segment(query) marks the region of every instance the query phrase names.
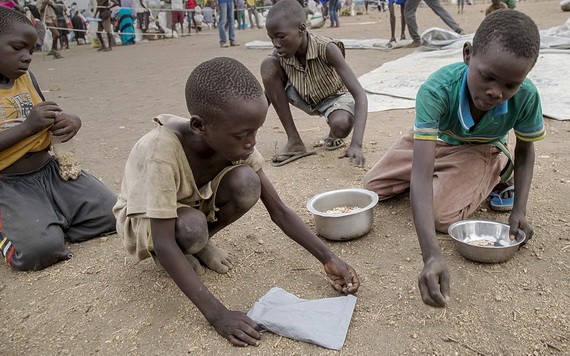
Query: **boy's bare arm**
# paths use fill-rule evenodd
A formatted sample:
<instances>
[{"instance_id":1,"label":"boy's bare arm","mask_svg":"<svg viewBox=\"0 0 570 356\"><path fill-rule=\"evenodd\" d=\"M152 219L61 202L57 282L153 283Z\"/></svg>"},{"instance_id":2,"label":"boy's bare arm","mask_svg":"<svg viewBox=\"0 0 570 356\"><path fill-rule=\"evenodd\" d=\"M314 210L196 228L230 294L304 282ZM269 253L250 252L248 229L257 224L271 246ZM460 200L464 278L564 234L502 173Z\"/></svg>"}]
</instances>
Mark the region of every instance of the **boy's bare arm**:
<instances>
[{"instance_id":1,"label":"boy's bare arm","mask_svg":"<svg viewBox=\"0 0 570 356\"><path fill-rule=\"evenodd\" d=\"M338 46L333 43L329 43L326 50L327 60L334 68L353 97L355 101L355 121L351 143L344 156L355 160L355 164L361 166L364 164L364 157L362 152L363 138L367 117L368 103L366 93L352 70L343 56L341 51Z\"/></svg>"},{"instance_id":2,"label":"boy's bare arm","mask_svg":"<svg viewBox=\"0 0 570 356\"><path fill-rule=\"evenodd\" d=\"M534 142L526 142L517 138L515 150L515 155L514 170L515 174L514 179L515 193L513 209L509 218L510 234L512 237L516 236L516 230L520 229L524 231L528 240L533 236L533 230L526 218L526 210L533 173L535 159Z\"/></svg>"},{"instance_id":3,"label":"boy's bare arm","mask_svg":"<svg viewBox=\"0 0 570 356\"><path fill-rule=\"evenodd\" d=\"M61 111L57 104L51 101L45 101L33 106L29 115L23 123L2 131L0 131L0 152L12 146L28 137L36 134L48 128L54 124L55 120Z\"/></svg>"},{"instance_id":4,"label":"boy's bare arm","mask_svg":"<svg viewBox=\"0 0 570 356\"><path fill-rule=\"evenodd\" d=\"M342 293L353 293L357 291L360 283L357 275L353 268L339 258L323 243L295 212L288 208L280 198L277 192L261 168L257 173L261 182L261 199L269 213L272 221L276 223L284 233L304 248L322 263L334 289Z\"/></svg>"},{"instance_id":5,"label":"boy's bare arm","mask_svg":"<svg viewBox=\"0 0 570 356\"><path fill-rule=\"evenodd\" d=\"M187 297L192 301L218 333L227 339L234 345L239 346L258 345L260 336L257 324L243 313L229 310L211 294L194 270L176 242L175 235L175 219L151 219L151 228L155 254L162 266Z\"/></svg>"},{"instance_id":6,"label":"boy's bare arm","mask_svg":"<svg viewBox=\"0 0 570 356\"><path fill-rule=\"evenodd\" d=\"M446 306L450 291L448 268L436 239L433 204L433 174L435 159L435 141L414 140L412 170L410 188L410 193L413 217L424 262L424 266L418 281L420 291L424 303L438 307Z\"/></svg>"}]
</instances>

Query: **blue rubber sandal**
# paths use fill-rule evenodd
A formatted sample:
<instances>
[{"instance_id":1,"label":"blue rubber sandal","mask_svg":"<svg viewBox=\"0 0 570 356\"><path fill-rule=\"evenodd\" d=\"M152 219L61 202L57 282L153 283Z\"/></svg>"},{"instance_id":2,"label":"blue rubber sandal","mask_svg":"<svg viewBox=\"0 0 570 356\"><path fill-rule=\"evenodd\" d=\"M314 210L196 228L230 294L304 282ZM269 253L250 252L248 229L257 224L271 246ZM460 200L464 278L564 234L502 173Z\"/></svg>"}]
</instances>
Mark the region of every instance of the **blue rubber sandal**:
<instances>
[{"instance_id":1,"label":"blue rubber sandal","mask_svg":"<svg viewBox=\"0 0 570 356\"><path fill-rule=\"evenodd\" d=\"M513 207L514 201L514 186L511 185L499 192L491 192L490 194L491 200L490 198L489 204L490 208L496 211L511 211Z\"/></svg>"}]
</instances>

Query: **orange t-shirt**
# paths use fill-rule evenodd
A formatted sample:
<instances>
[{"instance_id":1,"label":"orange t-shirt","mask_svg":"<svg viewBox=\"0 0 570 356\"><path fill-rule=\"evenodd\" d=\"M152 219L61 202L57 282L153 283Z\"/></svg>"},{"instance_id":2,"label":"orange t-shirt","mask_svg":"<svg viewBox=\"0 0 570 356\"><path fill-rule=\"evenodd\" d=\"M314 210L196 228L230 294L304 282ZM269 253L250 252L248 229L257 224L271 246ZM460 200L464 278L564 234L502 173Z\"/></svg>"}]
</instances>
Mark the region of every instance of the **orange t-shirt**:
<instances>
[{"instance_id":1,"label":"orange t-shirt","mask_svg":"<svg viewBox=\"0 0 570 356\"><path fill-rule=\"evenodd\" d=\"M29 73L26 74L15 80L12 87L5 89L0 87L0 132L23 123L27 118L33 106L43 101L42 98L34 86ZM0 152L0 172L8 167L29 152L36 152L46 149L50 144L50 136L47 128L40 132L28 137L12 146Z\"/></svg>"}]
</instances>

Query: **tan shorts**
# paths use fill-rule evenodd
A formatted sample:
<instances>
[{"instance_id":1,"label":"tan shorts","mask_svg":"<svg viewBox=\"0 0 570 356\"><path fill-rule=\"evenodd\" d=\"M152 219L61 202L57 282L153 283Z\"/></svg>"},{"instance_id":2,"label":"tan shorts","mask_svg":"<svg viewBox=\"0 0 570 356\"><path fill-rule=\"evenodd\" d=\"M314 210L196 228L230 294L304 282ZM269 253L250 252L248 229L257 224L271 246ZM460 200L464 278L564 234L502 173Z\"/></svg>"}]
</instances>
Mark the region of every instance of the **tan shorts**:
<instances>
[{"instance_id":1,"label":"tan shorts","mask_svg":"<svg viewBox=\"0 0 570 356\"><path fill-rule=\"evenodd\" d=\"M508 160L506 156L496 147L491 144L469 145L451 145L437 140L433 179L433 199L436 227L438 231L447 232L448 226L457 221L465 219L479 207L500 180L500 175ZM413 131L410 132L396 142L364 177L364 187L377 193L380 200L386 200L408 190L410 186L413 154Z\"/></svg>"},{"instance_id":2,"label":"tan shorts","mask_svg":"<svg viewBox=\"0 0 570 356\"><path fill-rule=\"evenodd\" d=\"M135 255L140 261L149 257L154 257L154 248L151 227L151 218L134 216L130 217L126 216L126 207L117 213L117 231L123 238L124 245L129 253ZM220 209L215 206L215 200L218 187L225 174L241 165L235 165L224 168L211 182L212 196L208 199L197 201L192 205L177 203L177 209L188 207L197 209L204 213L208 222L213 222L217 220L216 212Z\"/></svg>"}]
</instances>

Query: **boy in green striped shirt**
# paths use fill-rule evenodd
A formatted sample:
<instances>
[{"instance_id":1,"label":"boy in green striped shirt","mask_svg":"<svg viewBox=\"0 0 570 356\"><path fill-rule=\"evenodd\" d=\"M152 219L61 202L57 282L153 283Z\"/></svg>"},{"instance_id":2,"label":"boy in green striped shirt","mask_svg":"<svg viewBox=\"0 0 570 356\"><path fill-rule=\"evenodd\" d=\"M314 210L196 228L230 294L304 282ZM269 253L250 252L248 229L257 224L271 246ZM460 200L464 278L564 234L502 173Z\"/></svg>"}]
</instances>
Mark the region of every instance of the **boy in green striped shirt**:
<instances>
[{"instance_id":1,"label":"boy in green striped shirt","mask_svg":"<svg viewBox=\"0 0 570 356\"><path fill-rule=\"evenodd\" d=\"M447 303L450 291L448 267L436 240L436 231L445 232L452 223L466 218L477 209L501 180L508 181L506 172L509 161L505 145L508 132L513 128L516 139L514 167L514 183L516 193L509 220L511 237L515 235L517 229L523 230L528 238L532 237L533 231L526 218L526 208L533 172L535 156L533 142L544 138L545 132L540 100L536 87L526 77L536 63L540 46L540 36L535 23L528 16L516 11L497 10L486 17L475 34L472 44L466 43L463 48L464 62L448 65L433 73L419 89L416 99L415 129L398 141L364 177L364 186L378 194L381 200L389 199L409 188L414 221L425 265L419 277L419 288L424 302L433 306L444 307Z\"/></svg>"}]
</instances>

